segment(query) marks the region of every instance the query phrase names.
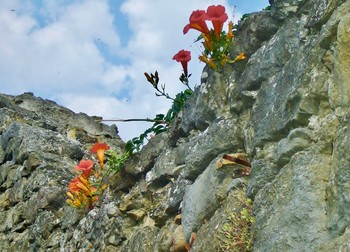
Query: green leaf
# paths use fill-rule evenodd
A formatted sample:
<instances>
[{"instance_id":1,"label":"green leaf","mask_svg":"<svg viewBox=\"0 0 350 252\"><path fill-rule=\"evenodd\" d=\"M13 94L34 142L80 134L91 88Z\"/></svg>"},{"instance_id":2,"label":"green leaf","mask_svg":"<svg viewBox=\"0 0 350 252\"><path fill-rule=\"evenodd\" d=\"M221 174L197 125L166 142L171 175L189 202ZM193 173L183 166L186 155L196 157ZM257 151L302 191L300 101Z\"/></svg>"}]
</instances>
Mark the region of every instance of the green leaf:
<instances>
[{"instance_id":1,"label":"green leaf","mask_svg":"<svg viewBox=\"0 0 350 252\"><path fill-rule=\"evenodd\" d=\"M201 40L202 38L203 40L203 36L201 35L200 34L194 42L197 42Z\"/></svg>"}]
</instances>

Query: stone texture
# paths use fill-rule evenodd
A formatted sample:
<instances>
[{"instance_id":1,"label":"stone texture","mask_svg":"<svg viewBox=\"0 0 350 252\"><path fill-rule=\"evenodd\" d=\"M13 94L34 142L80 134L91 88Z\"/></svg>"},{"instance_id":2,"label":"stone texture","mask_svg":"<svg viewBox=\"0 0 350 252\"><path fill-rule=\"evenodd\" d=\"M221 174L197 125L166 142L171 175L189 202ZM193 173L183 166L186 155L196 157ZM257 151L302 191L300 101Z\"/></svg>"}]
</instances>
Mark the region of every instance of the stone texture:
<instances>
[{"instance_id":1,"label":"stone texture","mask_svg":"<svg viewBox=\"0 0 350 252\"><path fill-rule=\"evenodd\" d=\"M173 213L177 213L180 209L180 205L182 202L187 186L191 185L193 183L189 180L185 179L181 176L179 176L172 187L168 194L167 211Z\"/></svg>"},{"instance_id":2,"label":"stone texture","mask_svg":"<svg viewBox=\"0 0 350 252\"><path fill-rule=\"evenodd\" d=\"M191 251L197 252L206 251L229 251L222 245L224 245L223 241L230 243L230 239L229 235L226 235L224 231L224 226L228 219L233 215L238 215L242 210L244 206L242 203L242 198L241 196L245 194L245 186L239 190L236 190L228 195L226 200L215 212L208 222L201 226L197 233L197 238L194 242Z\"/></svg>"},{"instance_id":3,"label":"stone texture","mask_svg":"<svg viewBox=\"0 0 350 252\"><path fill-rule=\"evenodd\" d=\"M292 15L298 11L300 6L306 1L302 0L272 0L270 1L271 5L271 13L273 17L277 19L282 20L286 19L288 16Z\"/></svg>"},{"instance_id":4,"label":"stone texture","mask_svg":"<svg viewBox=\"0 0 350 252\"><path fill-rule=\"evenodd\" d=\"M350 103L350 85L349 81L350 75L350 70L346 65L350 56L350 36L349 32L350 20L350 12L341 18L338 25L337 34L337 45L335 53L334 66L334 83L332 86L332 101L333 106L338 106L347 108Z\"/></svg>"},{"instance_id":5,"label":"stone texture","mask_svg":"<svg viewBox=\"0 0 350 252\"><path fill-rule=\"evenodd\" d=\"M154 166L155 160L166 147L166 137L167 137L166 133L162 133L164 134L159 134L150 140L146 146L144 146L143 151L139 154L134 155L131 159L129 159L124 170L128 173L135 175L145 173L151 169Z\"/></svg>"},{"instance_id":6,"label":"stone texture","mask_svg":"<svg viewBox=\"0 0 350 252\"><path fill-rule=\"evenodd\" d=\"M256 227L255 234L254 247L259 248L265 248L269 247L271 251L288 251L292 250L299 251L303 250L314 251L323 242L327 241L326 223L327 217L326 210L327 204L325 191L330 172L330 157L319 154L314 154L316 147L300 152L293 157L289 164L284 167L270 184L267 184L258 194L255 198ZM278 232L273 228L279 225ZM282 212L278 206L284 206Z\"/></svg>"},{"instance_id":7,"label":"stone texture","mask_svg":"<svg viewBox=\"0 0 350 252\"><path fill-rule=\"evenodd\" d=\"M348 189L350 185L349 180L349 171L350 157L347 152L349 144L349 136L350 130L348 122L349 122L349 111L341 123L337 132L334 143L334 153L332 161L331 177L329 185L327 189L327 198L329 202L328 215L329 213L329 226L332 236L335 237L342 235L342 234L350 224L349 211L350 209L348 208L349 204L350 194Z\"/></svg>"},{"instance_id":8,"label":"stone texture","mask_svg":"<svg viewBox=\"0 0 350 252\"><path fill-rule=\"evenodd\" d=\"M132 157L123 171L109 178L110 185L95 208L87 212L68 207L64 204L68 181L74 176L71 169L81 158L90 157L88 150L95 141L105 141L118 152L124 147L114 126L108 126L100 123L101 118L74 113L54 103L27 93L18 96L0 95L0 251L184 251L191 246L193 251L220 251L224 237L221 231L230 211L239 211L235 195L246 185L246 193L254 202L253 208L256 222L252 231L254 235L253 251L348 251L350 222L349 213L350 135L349 40L350 0L271 0L271 10L252 14L237 26L236 38L237 46L231 49L233 54L243 51L247 53L247 59L232 66L226 66L221 73L215 73L205 66L201 82L167 133L155 137L139 154ZM246 179L232 177L237 164L216 169L215 161L227 153L247 153L251 166L250 178Z\"/></svg>"},{"instance_id":9,"label":"stone texture","mask_svg":"<svg viewBox=\"0 0 350 252\"><path fill-rule=\"evenodd\" d=\"M100 124L96 119L83 114L76 114L52 102L35 97L29 93L17 96L0 95L0 158L0 219L2 219L0 226L0 237L1 241L0 250L5 251L48 251L57 249L63 244L60 237L65 235L65 229L71 232L82 217L81 215L70 212L65 203L65 193L70 179L75 175L71 171L78 161L87 155L89 149L96 140L106 141L117 150L121 148L123 144L117 134L116 128ZM76 129L79 133L72 134L72 129Z\"/></svg>"},{"instance_id":10,"label":"stone texture","mask_svg":"<svg viewBox=\"0 0 350 252\"><path fill-rule=\"evenodd\" d=\"M210 218L219 206L221 202L225 200L228 187L231 182L232 183L234 171L242 166L239 165L227 165L220 169L216 169L216 161L222 157L222 154L218 158L214 159L193 184L187 187L183 200L182 215L182 224L186 239L189 240L192 232L196 232L203 223Z\"/></svg>"},{"instance_id":11,"label":"stone texture","mask_svg":"<svg viewBox=\"0 0 350 252\"><path fill-rule=\"evenodd\" d=\"M146 181L150 184L157 186L165 185L166 184L171 180L168 179L176 177L181 173L181 171L184 167L184 165L178 165L175 163L175 159L174 157L178 155L178 148L171 148L163 151L159 157L158 156L157 161L154 166L153 169L146 174Z\"/></svg>"},{"instance_id":12,"label":"stone texture","mask_svg":"<svg viewBox=\"0 0 350 252\"><path fill-rule=\"evenodd\" d=\"M184 155L185 157L185 168L182 173L183 177L194 180L198 175L202 173L209 163L222 152L242 152L243 148L243 133L237 120L233 119L225 119L217 121L209 126L207 129L191 139L191 141L187 143Z\"/></svg>"},{"instance_id":13,"label":"stone texture","mask_svg":"<svg viewBox=\"0 0 350 252\"><path fill-rule=\"evenodd\" d=\"M136 231L133 235L133 236L129 238L129 242L128 242L122 247L121 252L137 251L144 252L154 252L154 237L158 234L159 230L159 228L155 227L144 227L146 228L141 228Z\"/></svg>"},{"instance_id":14,"label":"stone texture","mask_svg":"<svg viewBox=\"0 0 350 252\"><path fill-rule=\"evenodd\" d=\"M260 48L263 42L267 41L277 32L280 22L276 21L271 15L270 11L262 11L264 12L253 13L238 23L237 27L237 34L235 37L235 44L231 52L232 55L237 55L241 52L243 52L249 57L256 52L256 50ZM243 70L245 65L245 61L241 61L243 62L239 62L238 69ZM235 65L234 69L237 71L237 67Z\"/></svg>"},{"instance_id":15,"label":"stone texture","mask_svg":"<svg viewBox=\"0 0 350 252\"><path fill-rule=\"evenodd\" d=\"M196 92L189 102L190 106L185 106L183 110L181 129L188 134L192 128L198 129L202 131L206 129L209 125L211 123L221 118L230 117L228 104L229 102L228 95L228 91L230 87L227 83L226 77L211 70L207 69L208 73L208 77L202 80L202 84L198 87L197 86ZM206 104L206 107L201 105Z\"/></svg>"}]
</instances>

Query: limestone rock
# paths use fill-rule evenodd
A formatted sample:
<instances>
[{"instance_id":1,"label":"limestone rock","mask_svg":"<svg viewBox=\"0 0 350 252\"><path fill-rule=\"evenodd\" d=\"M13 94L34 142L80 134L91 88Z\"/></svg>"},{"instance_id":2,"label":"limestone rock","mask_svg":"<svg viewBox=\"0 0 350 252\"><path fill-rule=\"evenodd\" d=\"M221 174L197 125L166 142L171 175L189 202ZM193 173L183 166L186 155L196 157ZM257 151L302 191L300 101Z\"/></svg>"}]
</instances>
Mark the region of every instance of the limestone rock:
<instances>
[{"instance_id":1,"label":"limestone rock","mask_svg":"<svg viewBox=\"0 0 350 252\"><path fill-rule=\"evenodd\" d=\"M61 237L67 229L72 231L82 216L69 211L65 204L65 193L68 189L68 182L74 176L72 169L80 159L84 157L93 143L99 140L115 144L115 149L119 149L123 146L115 128L100 123L93 118L83 114L76 114L52 102L35 97L30 92L19 96L0 95L0 188L1 194L0 198L1 238L0 250L22 251L57 249L62 245ZM73 138L72 129L80 130Z\"/></svg>"},{"instance_id":2,"label":"limestone rock","mask_svg":"<svg viewBox=\"0 0 350 252\"><path fill-rule=\"evenodd\" d=\"M348 188L349 184L349 167L350 157L348 153L347 149L350 143L348 139L349 137L350 129L348 124L349 120L349 111L341 123L337 132L336 137L334 143L334 153L332 161L331 175L331 179L329 185L327 189L327 199L329 202L328 217L329 215L329 226L331 233L333 237L341 236L344 231L346 230L350 223L350 219L348 215L349 211L348 205L349 203L349 191L345 188Z\"/></svg>"},{"instance_id":3,"label":"limestone rock","mask_svg":"<svg viewBox=\"0 0 350 252\"><path fill-rule=\"evenodd\" d=\"M149 171L154 165L156 159L164 149L166 146L166 137L167 137L166 133L162 133L157 135L149 141L147 145L143 147L140 153L133 156L127 163L125 169L126 172L135 175Z\"/></svg>"},{"instance_id":4,"label":"limestone rock","mask_svg":"<svg viewBox=\"0 0 350 252\"><path fill-rule=\"evenodd\" d=\"M223 152L242 152L243 148L243 133L237 120L231 119L225 119L212 124L204 131L192 138L192 141L186 144L185 159L186 169L184 169L182 174L185 178L194 179L203 172L207 165L218 155Z\"/></svg>"},{"instance_id":5,"label":"limestone rock","mask_svg":"<svg viewBox=\"0 0 350 252\"><path fill-rule=\"evenodd\" d=\"M168 197L167 207L166 210L167 212L176 213L180 210L180 205L182 202L187 186L191 185L193 183L189 180L185 179L181 176L180 175L177 179L169 192Z\"/></svg>"},{"instance_id":6,"label":"limestone rock","mask_svg":"<svg viewBox=\"0 0 350 252\"><path fill-rule=\"evenodd\" d=\"M117 134L117 127L100 124L101 118L77 114L50 101L39 98L30 93L14 96L0 94L0 251L153 251L166 252L172 250L183 251L192 246L191 251L225 251L232 238L222 230L229 218L240 211L236 195L246 187L246 193L253 201L253 211L256 221L251 233L255 236L251 251L345 251L349 246L350 215L349 208L350 126L349 24L350 0L271 0L271 9L252 14L239 24L235 33L236 45L231 49L232 56L242 51L247 54L247 60L225 67L219 74L205 67L199 84L168 132L156 136L141 152L130 159L124 170L108 179L110 185L104 192L95 208L85 211L66 206L64 196L68 183L73 176L72 169L81 158L90 158L89 149L95 141L104 141L116 151L122 151L124 144ZM216 160L229 153L246 153L251 166L249 178L234 178L238 165L225 165L216 170ZM182 219L174 218L181 213Z\"/></svg>"},{"instance_id":7,"label":"limestone rock","mask_svg":"<svg viewBox=\"0 0 350 252\"><path fill-rule=\"evenodd\" d=\"M337 33L337 50L335 51L334 66L334 83L332 86L332 102L333 106L348 107L350 103L350 84L348 81L350 77L350 72L349 68L345 67L347 62L350 55L350 37L348 28L350 24L350 12L340 19L338 26Z\"/></svg>"},{"instance_id":8,"label":"limestone rock","mask_svg":"<svg viewBox=\"0 0 350 252\"><path fill-rule=\"evenodd\" d=\"M241 165L227 165L220 169L216 169L216 161L221 158L222 154L218 158L213 160L205 170L192 185L188 186L184 195L182 211L182 224L186 240L188 241L192 232L196 232L205 221L210 219L212 215L219 206L221 202L226 199L227 187L232 182L235 169L239 168Z\"/></svg>"},{"instance_id":9,"label":"limestone rock","mask_svg":"<svg viewBox=\"0 0 350 252\"><path fill-rule=\"evenodd\" d=\"M244 188L239 189L241 190L236 190L228 195L227 199L221 207L217 209L213 215L208 222L201 226L201 227L196 234L196 238L190 251L198 252L205 251L229 251L234 247L232 239L232 235L235 233L239 235L240 230L234 230L235 227L230 223L226 222L235 215L238 216L245 206L243 201L241 200L245 200L244 193ZM240 247L242 251L250 249L244 247ZM229 230L225 230L225 225L228 224L227 229ZM227 244L230 244L230 248L226 248Z\"/></svg>"},{"instance_id":10,"label":"limestone rock","mask_svg":"<svg viewBox=\"0 0 350 252\"><path fill-rule=\"evenodd\" d=\"M241 52L243 52L249 57L256 52L256 50L260 48L263 42L268 41L277 31L279 26L279 22L274 19L271 15L270 11L263 11L261 12L252 13L247 17L238 23L237 28L237 35L235 38L234 46L231 52L232 55L237 55ZM244 61L240 63L245 67ZM235 65L234 70L238 69ZM237 66L241 69L241 65Z\"/></svg>"},{"instance_id":11,"label":"limestone rock","mask_svg":"<svg viewBox=\"0 0 350 252\"><path fill-rule=\"evenodd\" d=\"M321 244L327 242L327 231L326 196L325 192L327 185L327 180L330 174L330 156L319 154L317 145L307 150L302 151L294 155L290 163L283 168L271 183L262 188L255 198L254 209L256 216L256 223L254 247L261 248L265 248L269 247L273 251L289 251L291 247L297 250L303 250L314 251ZM279 227L278 231L270 229L277 225L273 223L278 223ZM283 211L277 210L276 205L283 206ZM265 223L263 230L262 229L262 223ZM307 225L300 223L309 223Z\"/></svg>"},{"instance_id":12,"label":"limestone rock","mask_svg":"<svg viewBox=\"0 0 350 252\"><path fill-rule=\"evenodd\" d=\"M173 234L172 245L169 251L174 252L186 252L187 250L186 246L187 244L186 240L184 236L182 227L180 224L175 230Z\"/></svg>"},{"instance_id":13,"label":"limestone rock","mask_svg":"<svg viewBox=\"0 0 350 252\"><path fill-rule=\"evenodd\" d=\"M121 252L137 251L144 252L153 252L154 250L154 236L155 238L159 231L159 228L155 227L146 227L138 229L135 233L134 233L132 237L129 238L128 242L122 247Z\"/></svg>"},{"instance_id":14,"label":"limestone rock","mask_svg":"<svg viewBox=\"0 0 350 252\"><path fill-rule=\"evenodd\" d=\"M285 19L289 16L296 13L301 5L302 5L304 1L302 0L289 0L285 1L281 0L274 0L272 1L271 2L271 13L274 18L281 20Z\"/></svg>"}]
</instances>

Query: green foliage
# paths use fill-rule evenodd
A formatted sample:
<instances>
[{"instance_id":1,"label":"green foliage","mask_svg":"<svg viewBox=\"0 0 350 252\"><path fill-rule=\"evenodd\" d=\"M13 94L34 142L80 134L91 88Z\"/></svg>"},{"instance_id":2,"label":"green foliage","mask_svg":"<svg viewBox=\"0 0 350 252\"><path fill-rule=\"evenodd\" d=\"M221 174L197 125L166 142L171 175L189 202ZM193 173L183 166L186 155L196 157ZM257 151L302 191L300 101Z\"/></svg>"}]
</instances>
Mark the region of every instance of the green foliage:
<instances>
[{"instance_id":1,"label":"green foliage","mask_svg":"<svg viewBox=\"0 0 350 252\"><path fill-rule=\"evenodd\" d=\"M144 144L145 140L149 140L149 139L152 134L156 135L161 133L167 131L168 127L168 124L164 121L163 120L164 123L159 122L155 122L152 127L149 128L144 131L139 137L135 137L128 141L125 148L127 153L131 154L134 152L139 152ZM162 118L166 117L162 114L158 114L156 118L154 120L157 118Z\"/></svg>"},{"instance_id":2,"label":"green foliage","mask_svg":"<svg viewBox=\"0 0 350 252\"><path fill-rule=\"evenodd\" d=\"M139 152L144 144L145 140L149 140L150 136L159 134L168 130L169 126L174 120L178 114L182 109L186 102L193 93L193 90L189 86L188 79L191 75L187 77L183 74L179 78L182 83L187 87L187 89L179 93L173 98L168 95L165 91L165 84L161 85L161 88L158 87L159 81L158 71L155 71L155 74L150 74L144 73L147 79L152 85L156 90L156 96L163 96L173 101L171 107L166 114L157 114L155 118L147 121L155 122L152 126L144 131L139 137L135 137L127 142L126 147L126 152L130 154L134 152Z\"/></svg>"},{"instance_id":3,"label":"green foliage","mask_svg":"<svg viewBox=\"0 0 350 252\"><path fill-rule=\"evenodd\" d=\"M236 200L239 205L234 211L227 212L227 218L225 223L222 228L221 232L222 238L220 238L221 242L220 247L220 251L244 252L251 251L252 247L253 240L253 236L251 233L251 226L255 223L255 219L252 214L252 203L251 199L247 198L245 194L244 190L239 190L237 194Z\"/></svg>"},{"instance_id":4,"label":"green foliage","mask_svg":"<svg viewBox=\"0 0 350 252\"><path fill-rule=\"evenodd\" d=\"M168 111L165 117L165 121L166 121L170 124L175 118L182 109L185 103L188 99L193 93L194 92L190 89L186 89L186 90L177 94L170 109Z\"/></svg>"},{"instance_id":5,"label":"green foliage","mask_svg":"<svg viewBox=\"0 0 350 252\"><path fill-rule=\"evenodd\" d=\"M114 151L107 151L106 154L107 158L107 162L106 163L108 168L107 173L108 174L113 173L113 174L117 173L123 168L124 168L126 162L130 156L130 153L126 151L124 153L120 154L119 154Z\"/></svg>"}]
</instances>

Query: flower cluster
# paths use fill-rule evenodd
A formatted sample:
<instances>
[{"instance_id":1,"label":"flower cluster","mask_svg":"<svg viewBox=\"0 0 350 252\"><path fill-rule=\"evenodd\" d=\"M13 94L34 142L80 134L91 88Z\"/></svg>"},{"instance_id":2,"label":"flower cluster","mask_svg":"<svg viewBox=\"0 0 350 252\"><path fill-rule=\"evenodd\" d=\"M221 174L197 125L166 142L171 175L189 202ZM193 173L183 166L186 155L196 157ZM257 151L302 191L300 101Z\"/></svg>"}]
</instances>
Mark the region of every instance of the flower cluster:
<instances>
[{"instance_id":1,"label":"flower cluster","mask_svg":"<svg viewBox=\"0 0 350 252\"><path fill-rule=\"evenodd\" d=\"M184 27L183 32L185 35L190 29L194 29L202 33L201 34L197 41L204 39L202 43L204 47L203 55L199 56L199 60L205 63L209 66L215 70L219 70L227 63L233 63L239 60L245 59L244 53L241 53L231 61L230 56L230 50L233 44L233 24L231 20L228 24L228 32L223 31L223 24L227 21L228 17L225 11L225 7L221 5L212 5L207 8L208 11L200 10L193 11L189 19L189 23ZM211 21L213 29L208 28L206 21Z\"/></svg>"},{"instance_id":2,"label":"flower cluster","mask_svg":"<svg viewBox=\"0 0 350 252\"><path fill-rule=\"evenodd\" d=\"M104 176L101 176L102 171L104 166L104 152L110 148L110 147L103 143L97 143L89 150L93 153L97 153L98 159L100 163L100 170L95 169L93 172L94 162L91 160L81 160L79 164L75 166L75 170L81 172L79 175L72 179L69 185L69 190L67 193L68 199L66 200L67 204L73 207L80 208L86 207L90 209L94 207L99 198L99 195L107 188L107 184L103 184L102 180Z\"/></svg>"}]
</instances>

